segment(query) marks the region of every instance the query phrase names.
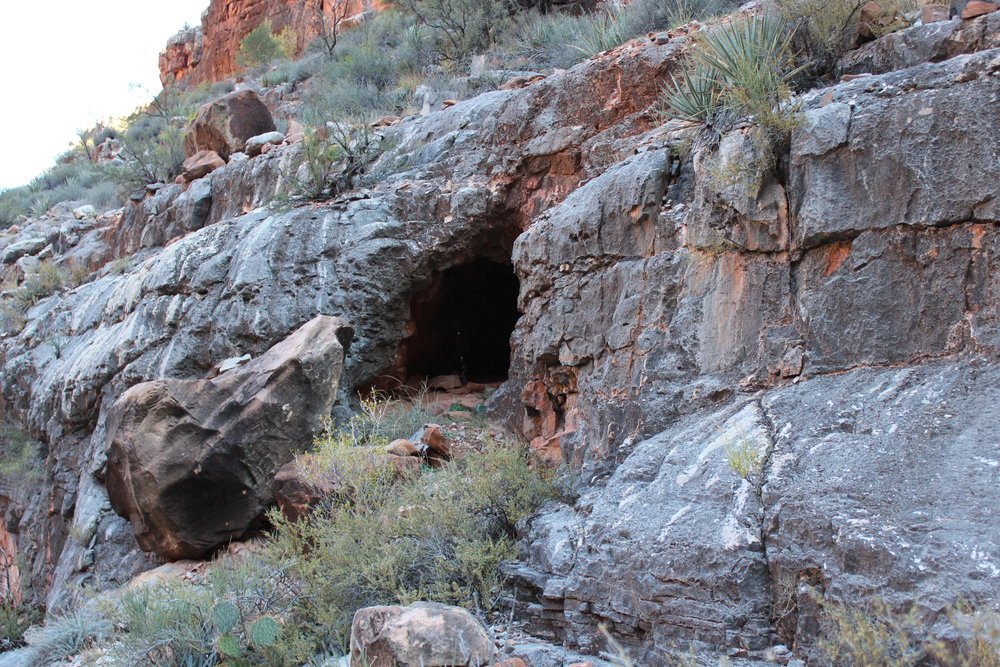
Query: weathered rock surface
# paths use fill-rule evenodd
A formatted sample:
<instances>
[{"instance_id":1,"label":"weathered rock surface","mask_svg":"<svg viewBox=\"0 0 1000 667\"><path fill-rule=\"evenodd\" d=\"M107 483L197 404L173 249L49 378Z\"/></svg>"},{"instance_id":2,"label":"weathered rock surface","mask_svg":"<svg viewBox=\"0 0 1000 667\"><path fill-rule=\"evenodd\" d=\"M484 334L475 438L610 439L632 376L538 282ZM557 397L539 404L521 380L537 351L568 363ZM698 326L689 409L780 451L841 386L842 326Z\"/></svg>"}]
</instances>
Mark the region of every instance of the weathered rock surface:
<instances>
[{"instance_id":1,"label":"weathered rock surface","mask_svg":"<svg viewBox=\"0 0 1000 667\"><path fill-rule=\"evenodd\" d=\"M281 213L263 210L295 145L227 165L189 186L165 185L130 207L119 224L67 231L83 244L97 235L134 261L124 275L106 275L32 307L24 331L4 340L0 386L5 400L46 448L46 481L31 496L4 506L7 529L27 557L23 578L54 591L106 574L108 566L92 557L106 539L100 531L85 547L65 538L68 524L88 529L112 517L100 475L109 409L128 386L152 380L202 378L220 359L259 354L320 312L356 322L356 341L344 366L342 398L389 375L407 380L421 299L446 270L480 260L512 264L521 283L509 378L491 399L491 408L545 455L578 465L579 503L551 509L532 523L517 576L522 617L555 643L590 654L605 649L601 622L644 664L658 664L673 642L740 657L780 643L806 655L816 635L815 608L798 590L807 584L848 603L881 589L892 603L917 598L931 628L954 598L995 603L998 586L995 484L994 394L998 364L997 134L993 125L1000 57L985 31L970 54L956 55L925 26L877 44L909 69L864 77L803 96L804 120L773 172L754 183L713 184L712 169L748 153L747 137L738 130L684 158L676 152L686 136L650 110L685 41L633 44L516 90L495 91L384 129L394 147L374 167L393 175L338 200ZM760 484L745 483L724 464L724 449L735 441L763 454ZM990 15L965 23L992 26Z\"/></svg>"},{"instance_id":2,"label":"weathered rock surface","mask_svg":"<svg viewBox=\"0 0 1000 667\"><path fill-rule=\"evenodd\" d=\"M165 559L199 557L212 548L241 535L271 502L271 483L276 473L319 428L333 406L346 348L350 344L351 328L341 319L319 315L256 360L209 380L161 380L139 384L126 391L108 413L106 485L112 506L130 521L139 545Z\"/></svg>"},{"instance_id":3,"label":"weathered rock surface","mask_svg":"<svg viewBox=\"0 0 1000 667\"><path fill-rule=\"evenodd\" d=\"M885 35L847 54L837 65L839 74L857 74L861 73L880 74L915 66L924 63L942 61L961 54L967 54L1000 47L1000 15L991 14L964 21L958 18L930 23Z\"/></svg>"},{"instance_id":4,"label":"weathered rock surface","mask_svg":"<svg viewBox=\"0 0 1000 667\"><path fill-rule=\"evenodd\" d=\"M184 143L185 156L191 157L202 151L213 151L224 160L228 160L230 154L243 151L248 139L275 130L274 121L267 107L256 93L249 89L242 89L227 94L202 106L185 130Z\"/></svg>"},{"instance_id":5,"label":"weathered rock surface","mask_svg":"<svg viewBox=\"0 0 1000 667\"><path fill-rule=\"evenodd\" d=\"M170 37L164 49L159 56L160 82L165 87L178 83L182 80L197 67L201 60L204 46L204 37L201 26L182 30Z\"/></svg>"},{"instance_id":6,"label":"weathered rock surface","mask_svg":"<svg viewBox=\"0 0 1000 667\"><path fill-rule=\"evenodd\" d=\"M436 603L418 602L405 607L385 606L361 608L355 613L351 631L351 667L484 667L492 662L496 650L492 639L482 624L465 609Z\"/></svg>"},{"instance_id":7,"label":"weathered rock surface","mask_svg":"<svg viewBox=\"0 0 1000 667\"><path fill-rule=\"evenodd\" d=\"M996 366L976 359L961 363L935 362L904 369L864 368L840 375L819 377L687 417L659 435L637 444L606 484L585 493L573 508L555 505L534 521L526 544L525 565L510 571L537 600L527 611L540 635L597 652L602 644L596 624L604 621L630 644L641 664L651 664L673 645L756 649L782 642L803 650L813 640L818 618L803 583L837 601L858 601L875 592L888 603L902 607L917 599L926 618L938 618L949 601L992 599L1000 572L1000 534L991 518L1000 508L991 500L1000 458L998 427L986 407L995 403ZM745 445L761 455L763 494L726 466L726 448ZM984 388L970 396L969 387Z\"/></svg>"},{"instance_id":8,"label":"weathered rock surface","mask_svg":"<svg viewBox=\"0 0 1000 667\"><path fill-rule=\"evenodd\" d=\"M184 178L188 181L192 181L203 177L226 164L226 163L215 150L199 150L184 160L182 167L182 171Z\"/></svg>"}]
</instances>

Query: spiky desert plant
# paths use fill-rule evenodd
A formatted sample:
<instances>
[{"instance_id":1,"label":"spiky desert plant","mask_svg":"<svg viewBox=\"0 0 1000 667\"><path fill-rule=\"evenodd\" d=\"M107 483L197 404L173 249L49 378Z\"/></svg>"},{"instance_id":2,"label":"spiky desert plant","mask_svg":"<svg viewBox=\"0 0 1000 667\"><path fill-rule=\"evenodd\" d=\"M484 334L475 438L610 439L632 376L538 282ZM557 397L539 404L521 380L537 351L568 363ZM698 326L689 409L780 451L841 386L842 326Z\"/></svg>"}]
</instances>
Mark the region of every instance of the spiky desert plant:
<instances>
[{"instance_id":1,"label":"spiky desert plant","mask_svg":"<svg viewBox=\"0 0 1000 667\"><path fill-rule=\"evenodd\" d=\"M790 95L789 81L799 70L794 68L789 46L791 34L784 20L777 16L765 14L741 17L708 31L698 38L679 79L672 76L669 84L664 87L661 99L666 107L665 114L695 124L706 123L715 112L724 111L738 118L751 117L758 121L772 122L771 116L780 112Z\"/></svg>"}]
</instances>

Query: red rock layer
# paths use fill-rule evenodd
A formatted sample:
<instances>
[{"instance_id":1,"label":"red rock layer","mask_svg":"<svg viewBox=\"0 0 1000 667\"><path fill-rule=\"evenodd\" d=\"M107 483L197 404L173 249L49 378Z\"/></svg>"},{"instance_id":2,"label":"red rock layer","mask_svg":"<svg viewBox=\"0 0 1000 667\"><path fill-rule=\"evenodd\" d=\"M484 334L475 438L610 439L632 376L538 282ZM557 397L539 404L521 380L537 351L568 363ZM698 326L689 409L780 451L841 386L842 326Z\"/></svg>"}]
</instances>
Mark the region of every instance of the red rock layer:
<instances>
[{"instance_id":1,"label":"red rock layer","mask_svg":"<svg viewBox=\"0 0 1000 667\"><path fill-rule=\"evenodd\" d=\"M300 54L317 33L314 2L321 2L324 13L328 18L333 16L335 0L211 0L210 7L203 13L201 28L181 31L169 40L159 59L161 83L165 86L182 81L187 85L224 80L238 72L236 57L242 39L266 19L270 20L272 28L276 33L290 26L297 36L296 55ZM384 5L380 0L347 0L350 4L347 17Z\"/></svg>"}]
</instances>

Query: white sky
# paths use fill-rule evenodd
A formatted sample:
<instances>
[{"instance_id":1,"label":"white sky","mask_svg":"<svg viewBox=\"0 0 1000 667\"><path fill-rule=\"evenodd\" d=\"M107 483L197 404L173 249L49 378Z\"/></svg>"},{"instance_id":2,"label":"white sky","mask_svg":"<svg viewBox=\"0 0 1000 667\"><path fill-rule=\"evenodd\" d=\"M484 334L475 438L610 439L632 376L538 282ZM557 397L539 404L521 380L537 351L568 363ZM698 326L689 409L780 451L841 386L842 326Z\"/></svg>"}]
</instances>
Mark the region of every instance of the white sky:
<instances>
[{"instance_id":1,"label":"white sky","mask_svg":"<svg viewBox=\"0 0 1000 667\"><path fill-rule=\"evenodd\" d=\"M0 189L22 185L53 164L53 157L66 150L78 130L91 126L96 120L126 115L159 91L158 55L169 37L187 24L199 26L201 12L208 7L209 0L4 0L0 15L0 80L4 89L0 107ZM130 84L141 84L146 90L130 90Z\"/></svg>"}]
</instances>

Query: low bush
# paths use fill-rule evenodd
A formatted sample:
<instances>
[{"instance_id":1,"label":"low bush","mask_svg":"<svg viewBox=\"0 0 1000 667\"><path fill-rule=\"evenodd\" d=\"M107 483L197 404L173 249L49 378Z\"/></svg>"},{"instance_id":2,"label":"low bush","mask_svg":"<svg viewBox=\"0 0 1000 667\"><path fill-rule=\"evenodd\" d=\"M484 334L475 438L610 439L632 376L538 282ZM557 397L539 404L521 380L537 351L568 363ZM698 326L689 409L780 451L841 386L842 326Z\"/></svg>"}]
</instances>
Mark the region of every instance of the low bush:
<instances>
[{"instance_id":1,"label":"low bush","mask_svg":"<svg viewBox=\"0 0 1000 667\"><path fill-rule=\"evenodd\" d=\"M342 123L329 123L321 129L307 131L300 145L300 151L282 175L282 179L286 184L286 192L276 197L276 204L281 205L302 201L329 199L360 185L367 176L367 170L385 149L384 137L364 125L352 126Z\"/></svg>"},{"instance_id":2,"label":"low bush","mask_svg":"<svg viewBox=\"0 0 1000 667\"><path fill-rule=\"evenodd\" d=\"M750 125L744 147L711 167L708 179L714 190L720 191L734 185L740 187L751 197L756 196L763 175L775 165L777 147L800 122L800 114L792 99L791 80L802 68L795 65L790 45L792 34L787 23L780 16L765 14L738 17L698 35L679 78L672 76L661 97L665 115L706 129L705 142L714 145L724 133L742 124Z\"/></svg>"},{"instance_id":3,"label":"low bush","mask_svg":"<svg viewBox=\"0 0 1000 667\"><path fill-rule=\"evenodd\" d=\"M138 109L124 120L125 129L121 136L123 147L119 156L121 160L104 166L104 173L117 184L122 191L130 191L152 183L172 181L180 172L182 163L185 157L183 147L184 129L202 104L218 92L207 86L183 91L168 87L157 95L150 104Z\"/></svg>"},{"instance_id":4,"label":"low bush","mask_svg":"<svg viewBox=\"0 0 1000 667\"><path fill-rule=\"evenodd\" d=\"M437 36L436 47L442 58L453 63L464 64L472 54L485 52L496 43L497 37L515 12L516 5L508 0L395 0L396 5L417 18L419 22L433 30Z\"/></svg>"},{"instance_id":5,"label":"low bush","mask_svg":"<svg viewBox=\"0 0 1000 667\"><path fill-rule=\"evenodd\" d=\"M24 635L27 629L41 620L42 616L41 610L30 605L20 603L9 597L0 601L0 652L11 650L25 645Z\"/></svg>"},{"instance_id":6,"label":"low bush","mask_svg":"<svg viewBox=\"0 0 1000 667\"><path fill-rule=\"evenodd\" d=\"M33 479L37 476L38 454L30 438L26 432L11 423L1 423L0 428L0 479L17 482Z\"/></svg>"},{"instance_id":7,"label":"low bush","mask_svg":"<svg viewBox=\"0 0 1000 667\"><path fill-rule=\"evenodd\" d=\"M936 639L933 632L915 604L906 609L893 608L882 599L877 598L860 605L848 605L822 599L822 636L819 644L821 664L842 667L908 667L920 664L928 664L946 667L1000 667L1000 614L987 607L977 608L965 603L956 603L946 610L951 629L948 640Z\"/></svg>"},{"instance_id":8,"label":"low bush","mask_svg":"<svg viewBox=\"0 0 1000 667\"><path fill-rule=\"evenodd\" d=\"M491 441L482 453L471 453L436 470L419 475L402 475L386 464L378 448L358 446L355 437L343 432L319 438L313 464L326 479L334 479L345 492L297 523L289 521L275 511L270 516L275 528L269 554L277 562L292 562L289 572L301 582L301 598L296 610L296 619L316 641L347 648L352 616L359 607L380 604L407 604L420 599L461 605L486 616L495 610L500 592L499 562L517 556L514 540L517 521L557 494L550 471L535 462L525 447Z\"/></svg>"},{"instance_id":9,"label":"low bush","mask_svg":"<svg viewBox=\"0 0 1000 667\"><path fill-rule=\"evenodd\" d=\"M857 26L865 0L775 0L775 6L780 14L794 30L794 44L807 61L808 67L817 75L822 75L831 71L839 58L848 50L854 46L858 36ZM880 0L879 5L882 10L878 18L868 25L874 36L880 36L907 26L901 17L906 13L920 8L922 0Z\"/></svg>"},{"instance_id":10,"label":"low bush","mask_svg":"<svg viewBox=\"0 0 1000 667\"><path fill-rule=\"evenodd\" d=\"M8 226L17 222L23 217L44 215L53 205L62 202L71 202L77 205L90 204L102 212L119 205L121 200L115 187L103 170L89 161L81 148L63 154L58 159L57 164L36 178L28 185L0 191L0 226Z\"/></svg>"},{"instance_id":11,"label":"low bush","mask_svg":"<svg viewBox=\"0 0 1000 667\"><path fill-rule=\"evenodd\" d=\"M32 627L25 632L24 637L28 645L28 664L46 665L62 661L79 653L89 647L97 644L113 632L113 627L107 616L90 606L84 606L67 613L49 618L43 625Z\"/></svg>"}]
</instances>

